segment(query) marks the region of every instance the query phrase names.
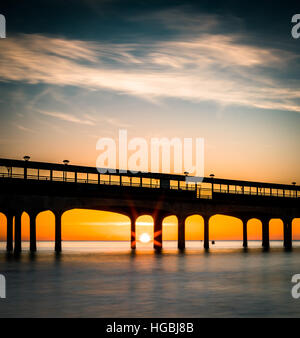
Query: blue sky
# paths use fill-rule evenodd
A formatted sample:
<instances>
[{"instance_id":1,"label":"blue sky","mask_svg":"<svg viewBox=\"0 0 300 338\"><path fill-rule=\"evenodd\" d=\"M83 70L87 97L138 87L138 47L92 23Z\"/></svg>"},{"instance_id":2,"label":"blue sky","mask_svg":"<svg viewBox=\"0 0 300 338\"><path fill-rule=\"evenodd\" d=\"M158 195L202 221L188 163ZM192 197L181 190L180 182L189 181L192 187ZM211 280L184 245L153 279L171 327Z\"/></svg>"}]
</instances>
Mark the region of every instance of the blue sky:
<instances>
[{"instance_id":1,"label":"blue sky","mask_svg":"<svg viewBox=\"0 0 300 338\"><path fill-rule=\"evenodd\" d=\"M299 181L300 113L300 41L291 37L291 16L300 11L295 1L262 1L249 3L233 1L91 1L25 1L4 1L0 6L0 12L7 17L7 39L0 39L0 157L20 158L26 153L38 160L59 162L67 156L73 163L94 165L97 157L95 146L98 137L117 136L119 128L127 128L130 137L205 137L205 174L213 172L220 177L224 177L282 182Z\"/></svg>"}]
</instances>

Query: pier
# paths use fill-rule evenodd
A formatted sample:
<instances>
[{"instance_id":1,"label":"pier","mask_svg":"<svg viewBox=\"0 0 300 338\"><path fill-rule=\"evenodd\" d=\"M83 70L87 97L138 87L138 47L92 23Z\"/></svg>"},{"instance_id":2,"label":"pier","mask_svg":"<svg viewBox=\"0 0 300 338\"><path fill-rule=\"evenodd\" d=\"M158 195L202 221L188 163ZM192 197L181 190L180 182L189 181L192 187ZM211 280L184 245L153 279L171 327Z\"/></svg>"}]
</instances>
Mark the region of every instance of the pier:
<instances>
[{"instance_id":1,"label":"pier","mask_svg":"<svg viewBox=\"0 0 300 338\"><path fill-rule=\"evenodd\" d=\"M30 218L30 251L34 253L37 249L36 242L36 218L39 213L48 210L52 211L55 216L55 251L59 253L62 249L61 228L61 217L66 211L74 209L86 209L108 211L128 216L131 224L131 249L136 249L136 219L142 215L152 215L154 222L154 249L158 251L162 249L162 226L164 218L173 215L177 216L178 224L178 249L185 249L185 220L192 215L201 215L204 220L204 248L209 250L209 222L211 217L217 214L239 218L243 225L243 247L248 247L247 230L247 224L249 220L255 218L260 220L262 225L262 247L268 249L270 245L269 232L269 224L271 219L278 218L283 221L283 231L284 235L283 246L287 249L292 249L292 222L294 218L300 217L300 186L294 184L277 184L216 178L212 175L208 177L204 177L202 182L186 182L186 175L178 175L155 173L136 173L126 172L116 169L108 173L102 174L94 167L70 165L67 160L63 164L38 162L30 161L26 156L24 160L0 159L0 211L7 217L7 251L21 252L22 248L21 234L22 230L21 217L23 212L27 212ZM13 223L14 225L14 242L13 239Z\"/></svg>"}]
</instances>

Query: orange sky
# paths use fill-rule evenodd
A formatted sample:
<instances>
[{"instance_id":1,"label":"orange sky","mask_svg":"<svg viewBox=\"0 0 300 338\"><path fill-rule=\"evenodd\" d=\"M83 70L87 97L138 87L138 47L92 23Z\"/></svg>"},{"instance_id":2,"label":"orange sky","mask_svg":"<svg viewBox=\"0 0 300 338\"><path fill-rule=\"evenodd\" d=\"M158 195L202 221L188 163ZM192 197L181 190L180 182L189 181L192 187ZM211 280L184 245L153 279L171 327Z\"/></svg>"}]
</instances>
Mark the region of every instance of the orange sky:
<instances>
[{"instance_id":1,"label":"orange sky","mask_svg":"<svg viewBox=\"0 0 300 338\"><path fill-rule=\"evenodd\" d=\"M101 211L83 210L72 210L65 213L62 218L62 236L63 240L130 240L130 232L129 219L125 216L114 213ZM219 240L242 240L242 222L235 218L227 216L216 215L211 218L210 223L210 239ZM37 221L37 240L54 240L54 215L49 211L38 214ZM203 220L201 216L196 215L188 218L186 222L186 240L203 240ZM165 218L163 225L163 240L173 240L177 239L177 221L175 215ZM152 239L153 229L153 224L151 216L142 216L137 219L137 239L144 232L148 232ZM248 240L261 239L261 223L257 220L253 219L248 222ZM270 240L280 240L283 238L283 227L281 221L275 219L270 222ZM22 236L23 240L29 240L29 216L25 213L22 214ZM4 215L0 213L0 240L6 240L6 219ZM300 239L300 219L295 219L293 223L293 239Z\"/></svg>"}]
</instances>

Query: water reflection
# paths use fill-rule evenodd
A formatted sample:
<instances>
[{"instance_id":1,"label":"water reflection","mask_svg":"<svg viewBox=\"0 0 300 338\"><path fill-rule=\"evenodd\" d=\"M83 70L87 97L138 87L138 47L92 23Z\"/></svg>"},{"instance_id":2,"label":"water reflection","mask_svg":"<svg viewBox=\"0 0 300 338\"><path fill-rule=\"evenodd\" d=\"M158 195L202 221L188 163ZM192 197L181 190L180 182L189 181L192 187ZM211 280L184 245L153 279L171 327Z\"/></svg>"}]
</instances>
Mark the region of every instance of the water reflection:
<instances>
[{"instance_id":1,"label":"water reflection","mask_svg":"<svg viewBox=\"0 0 300 338\"><path fill-rule=\"evenodd\" d=\"M299 271L300 248L298 244L292 252L285 252L281 242L273 243L269 252L263 252L260 242L245 250L241 246L241 242L224 243L218 242L207 252L201 248L201 242L192 242L183 253L176 248L177 243L164 243L164 248L161 254L154 254L152 248L139 249L131 251L127 242L116 243L82 242L64 242L63 252L57 256L53 251L53 243L39 243L37 254L30 254L27 250L18 256L6 254L4 250L0 251L1 271L7 278L7 299L0 303L0 317L148 317L173 317L288 316L299 316L300 302L290 298L291 276Z\"/></svg>"}]
</instances>

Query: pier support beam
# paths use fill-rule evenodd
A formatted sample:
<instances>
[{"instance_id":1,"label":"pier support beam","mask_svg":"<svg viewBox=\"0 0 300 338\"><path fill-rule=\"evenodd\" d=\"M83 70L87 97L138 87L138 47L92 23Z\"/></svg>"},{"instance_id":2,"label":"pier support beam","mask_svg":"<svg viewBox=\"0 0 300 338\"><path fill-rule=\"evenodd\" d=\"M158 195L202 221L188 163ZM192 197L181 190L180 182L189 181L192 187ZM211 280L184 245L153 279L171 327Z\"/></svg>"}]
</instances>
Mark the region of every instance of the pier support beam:
<instances>
[{"instance_id":1,"label":"pier support beam","mask_svg":"<svg viewBox=\"0 0 300 338\"><path fill-rule=\"evenodd\" d=\"M186 218L184 216L180 215L179 217L178 215L178 249L183 250L185 249L185 220Z\"/></svg>"},{"instance_id":2,"label":"pier support beam","mask_svg":"<svg viewBox=\"0 0 300 338\"><path fill-rule=\"evenodd\" d=\"M269 236L269 218L263 218L262 220L261 218L262 226L262 245L264 249L269 249L270 245Z\"/></svg>"},{"instance_id":3,"label":"pier support beam","mask_svg":"<svg viewBox=\"0 0 300 338\"><path fill-rule=\"evenodd\" d=\"M11 213L7 213L6 218L7 216L7 233L6 250L9 252L13 251L13 214Z\"/></svg>"},{"instance_id":4,"label":"pier support beam","mask_svg":"<svg viewBox=\"0 0 300 338\"><path fill-rule=\"evenodd\" d=\"M204 249L209 249L209 222L210 216L203 216L204 220Z\"/></svg>"},{"instance_id":5,"label":"pier support beam","mask_svg":"<svg viewBox=\"0 0 300 338\"><path fill-rule=\"evenodd\" d=\"M60 212L55 212L55 251L56 253L60 253L62 249L61 240L61 221L62 213Z\"/></svg>"},{"instance_id":6,"label":"pier support beam","mask_svg":"<svg viewBox=\"0 0 300 338\"><path fill-rule=\"evenodd\" d=\"M243 247L246 248L248 247L247 230L247 227L248 219L242 219L243 225Z\"/></svg>"},{"instance_id":7,"label":"pier support beam","mask_svg":"<svg viewBox=\"0 0 300 338\"><path fill-rule=\"evenodd\" d=\"M22 251L21 236L21 218L22 214L23 213L19 212L15 214L15 240L14 251L15 253L19 253Z\"/></svg>"},{"instance_id":8,"label":"pier support beam","mask_svg":"<svg viewBox=\"0 0 300 338\"><path fill-rule=\"evenodd\" d=\"M283 219L284 227L284 247L289 250L292 249L292 219L290 218L285 218Z\"/></svg>"},{"instance_id":9,"label":"pier support beam","mask_svg":"<svg viewBox=\"0 0 300 338\"><path fill-rule=\"evenodd\" d=\"M136 218L134 217L130 217L131 225L131 249L135 250L136 248Z\"/></svg>"},{"instance_id":10,"label":"pier support beam","mask_svg":"<svg viewBox=\"0 0 300 338\"><path fill-rule=\"evenodd\" d=\"M154 248L156 251L160 251L162 248L162 228L163 218L165 217L159 216L154 216Z\"/></svg>"},{"instance_id":11,"label":"pier support beam","mask_svg":"<svg viewBox=\"0 0 300 338\"><path fill-rule=\"evenodd\" d=\"M35 252L37 248L36 245L36 219L37 213L33 212L31 212L29 213L30 219L30 252Z\"/></svg>"}]
</instances>

